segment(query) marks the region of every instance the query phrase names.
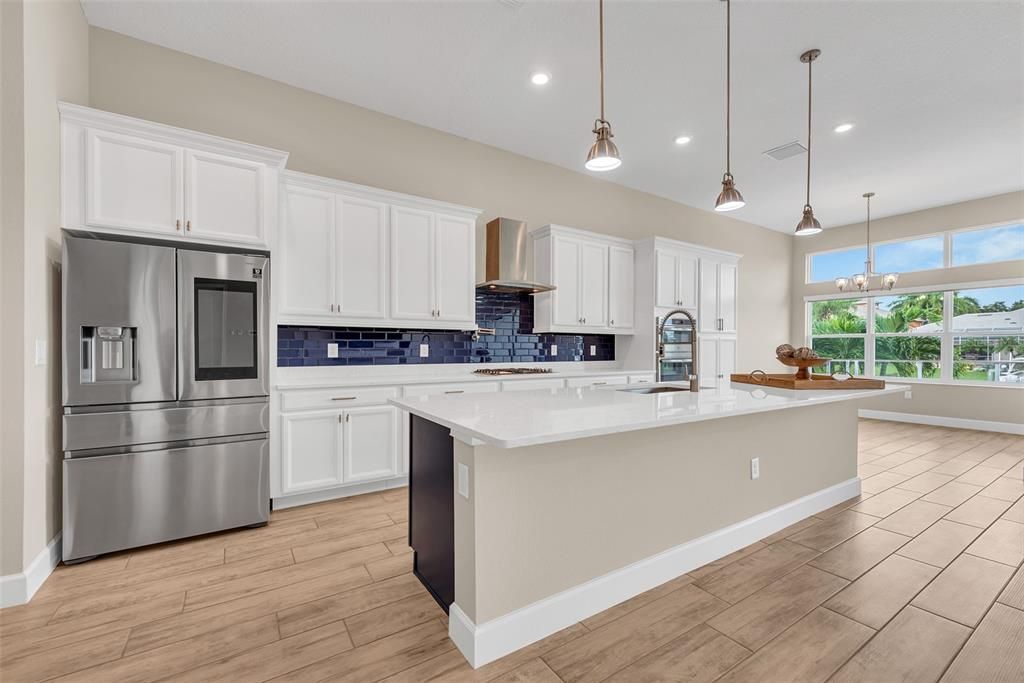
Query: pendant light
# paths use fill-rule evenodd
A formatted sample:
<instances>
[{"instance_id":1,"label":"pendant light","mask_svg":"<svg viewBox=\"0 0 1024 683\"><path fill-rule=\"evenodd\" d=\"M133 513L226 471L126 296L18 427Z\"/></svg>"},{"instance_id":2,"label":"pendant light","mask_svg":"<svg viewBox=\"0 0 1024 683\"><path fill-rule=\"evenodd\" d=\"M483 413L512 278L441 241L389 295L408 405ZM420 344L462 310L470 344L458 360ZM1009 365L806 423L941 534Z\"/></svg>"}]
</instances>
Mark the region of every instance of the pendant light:
<instances>
[{"instance_id":1,"label":"pendant light","mask_svg":"<svg viewBox=\"0 0 1024 683\"><path fill-rule=\"evenodd\" d=\"M835 278L835 285L839 291L845 291L849 288L855 287L862 292L870 291L872 278L880 278L879 283L880 288L884 290L891 290L899 279L899 273L887 273L881 276L873 270L872 248L870 234L870 208L871 198L875 196L875 192L868 192L862 195L866 200L867 204L866 215L866 257L864 271L849 277Z\"/></svg>"},{"instance_id":2,"label":"pendant light","mask_svg":"<svg viewBox=\"0 0 1024 683\"><path fill-rule=\"evenodd\" d=\"M617 147L611 140L613 136L610 125L605 119L604 92L604 61L603 0L599 0L599 60L600 82L600 117L595 122L593 132L596 136L596 140L589 150L584 168L592 171L603 172L612 170L621 166L621 161Z\"/></svg>"},{"instance_id":3,"label":"pendant light","mask_svg":"<svg viewBox=\"0 0 1024 683\"><path fill-rule=\"evenodd\" d=\"M730 166L731 120L731 5L730 0L724 0L726 5L727 22L726 41L726 169L722 181L722 190L715 201L715 211L724 212L735 210L745 206L745 201L740 192L736 189Z\"/></svg>"},{"instance_id":4,"label":"pendant light","mask_svg":"<svg viewBox=\"0 0 1024 683\"><path fill-rule=\"evenodd\" d=\"M806 197L802 217L795 230L796 236L806 236L819 233L822 229L818 220L814 217L813 210L810 204L811 160L811 133L812 89L812 64L821 54L820 49L811 49L800 55L800 62L808 64L808 98L807 121L807 158Z\"/></svg>"}]
</instances>

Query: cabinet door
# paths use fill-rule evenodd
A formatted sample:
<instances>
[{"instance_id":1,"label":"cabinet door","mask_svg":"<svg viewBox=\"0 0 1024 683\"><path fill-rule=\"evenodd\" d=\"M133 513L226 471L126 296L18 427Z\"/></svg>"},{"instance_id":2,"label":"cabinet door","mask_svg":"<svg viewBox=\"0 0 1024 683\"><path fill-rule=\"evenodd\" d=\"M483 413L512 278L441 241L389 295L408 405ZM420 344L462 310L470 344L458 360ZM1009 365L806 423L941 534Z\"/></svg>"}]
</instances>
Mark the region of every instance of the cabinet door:
<instances>
[{"instance_id":1,"label":"cabinet door","mask_svg":"<svg viewBox=\"0 0 1024 683\"><path fill-rule=\"evenodd\" d=\"M428 212L397 206L391 206L391 317L396 319L415 320L433 320L435 311L434 272L434 215Z\"/></svg>"},{"instance_id":2,"label":"cabinet door","mask_svg":"<svg viewBox=\"0 0 1024 683\"><path fill-rule=\"evenodd\" d=\"M723 338L718 340L718 373L719 386L728 386L731 380L730 379L731 374L735 372L736 362L736 340L731 338Z\"/></svg>"},{"instance_id":3,"label":"cabinet door","mask_svg":"<svg viewBox=\"0 0 1024 683\"><path fill-rule=\"evenodd\" d=\"M678 308L680 300L678 293L678 287L679 279L677 271L677 255L673 252L659 249L656 253L656 279L655 306L666 308Z\"/></svg>"},{"instance_id":4,"label":"cabinet door","mask_svg":"<svg viewBox=\"0 0 1024 683\"><path fill-rule=\"evenodd\" d=\"M437 318L448 321L471 322L475 320L475 221L471 219L437 215L435 219L435 246L436 300Z\"/></svg>"},{"instance_id":5,"label":"cabinet door","mask_svg":"<svg viewBox=\"0 0 1024 683\"><path fill-rule=\"evenodd\" d=\"M700 284L698 317L700 332L718 332L718 262L700 259Z\"/></svg>"},{"instance_id":6,"label":"cabinet door","mask_svg":"<svg viewBox=\"0 0 1024 683\"><path fill-rule=\"evenodd\" d=\"M737 280L738 270L736 265L731 263L720 263L718 270L718 316L720 320L720 331L735 333L737 329L736 319L737 303Z\"/></svg>"},{"instance_id":7,"label":"cabinet door","mask_svg":"<svg viewBox=\"0 0 1024 683\"><path fill-rule=\"evenodd\" d=\"M341 454L341 412L318 412L283 414L281 418L282 428L282 493L289 493L337 486L343 482L343 470Z\"/></svg>"},{"instance_id":8,"label":"cabinet door","mask_svg":"<svg viewBox=\"0 0 1024 683\"><path fill-rule=\"evenodd\" d=\"M211 153L188 150L185 154L185 206L186 234L221 241L256 244L266 244L264 220L264 164Z\"/></svg>"},{"instance_id":9,"label":"cabinet door","mask_svg":"<svg viewBox=\"0 0 1024 683\"><path fill-rule=\"evenodd\" d=\"M701 388L715 388L718 384L718 339L699 339L698 344L698 365L699 383Z\"/></svg>"},{"instance_id":10,"label":"cabinet door","mask_svg":"<svg viewBox=\"0 0 1024 683\"><path fill-rule=\"evenodd\" d=\"M343 465L344 479L346 483L397 476L398 434L398 410L391 405L348 409L344 414Z\"/></svg>"},{"instance_id":11,"label":"cabinet door","mask_svg":"<svg viewBox=\"0 0 1024 683\"><path fill-rule=\"evenodd\" d=\"M582 241L580 249L580 313L585 327L608 327L608 288L609 282L608 259L609 249L607 245Z\"/></svg>"},{"instance_id":12,"label":"cabinet door","mask_svg":"<svg viewBox=\"0 0 1024 683\"><path fill-rule=\"evenodd\" d=\"M552 239L552 248L553 252L552 263L553 284L556 288L551 294L553 301L553 325L580 326L582 315L580 311L580 245L578 241L555 235Z\"/></svg>"},{"instance_id":13,"label":"cabinet door","mask_svg":"<svg viewBox=\"0 0 1024 683\"><path fill-rule=\"evenodd\" d=\"M105 131L87 130L86 137L85 220L88 226L160 233L167 235L182 235L184 230L183 183L183 148Z\"/></svg>"},{"instance_id":14,"label":"cabinet door","mask_svg":"<svg viewBox=\"0 0 1024 683\"><path fill-rule=\"evenodd\" d=\"M614 246L609 248L609 327L617 329L632 329L634 324L634 251L628 248Z\"/></svg>"},{"instance_id":15,"label":"cabinet door","mask_svg":"<svg viewBox=\"0 0 1024 683\"><path fill-rule=\"evenodd\" d=\"M333 251L336 267L336 291L334 302L342 317L365 318L382 318L386 316L387 266L387 205L378 202L348 197L336 197L336 245Z\"/></svg>"},{"instance_id":16,"label":"cabinet door","mask_svg":"<svg viewBox=\"0 0 1024 683\"><path fill-rule=\"evenodd\" d=\"M699 259L695 256L680 253L676 258L677 292L680 307L687 309L692 312L698 310L698 285Z\"/></svg>"},{"instance_id":17,"label":"cabinet door","mask_svg":"<svg viewBox=\"0 0 1024 683\"><path fill-rule=\"evenodd\" d=\"M303 188L287 187L285 191L285 220L284 233L288 236L280 241L280 259L283 263L283 273L280 269L280 315L331 316L335 310L335 198L333 194Z\"/></svg>"}]
</instances>

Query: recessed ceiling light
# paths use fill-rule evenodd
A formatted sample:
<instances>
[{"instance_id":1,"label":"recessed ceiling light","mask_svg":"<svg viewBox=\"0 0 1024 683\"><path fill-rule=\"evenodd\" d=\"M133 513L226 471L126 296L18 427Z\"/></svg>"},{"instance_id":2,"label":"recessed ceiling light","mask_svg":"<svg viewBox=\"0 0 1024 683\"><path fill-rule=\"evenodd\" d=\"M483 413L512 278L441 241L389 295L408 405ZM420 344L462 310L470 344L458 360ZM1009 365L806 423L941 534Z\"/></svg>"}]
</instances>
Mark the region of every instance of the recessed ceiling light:
<instances>
[{"instance_id":1,"label":"recessed ceiling light","mask_svg":"<svg viewBox=\"0 0 1024 683\"><path fill-rule=\"evenodd\" d=\"M676 137L674 141L676 145L685 145L692 141L690 136L683 135Z\"/></svg>"},{"instance_id":2,"label":"recessed ceiling light","mask_svg":"<svg viewBox=\"0 0 1024 683\"><path fill-rule=\"evenodd\" d=\"M547 84L550 82L551 78L550 74L543 72L534 72L530 78L531 82L535 85L542 86Z\"/></svg>"},{"instance_id":3,"label":"recessed ceiling light","mask_svg":"<svg viewBox=\"0 0 1024 683\"><path fill-rule=\"evenodd\" d=\"M851 123L842 123L834 128L834 132L839 133L845 133L851 130L855 126Z\"/></svg>"}]
</instances>

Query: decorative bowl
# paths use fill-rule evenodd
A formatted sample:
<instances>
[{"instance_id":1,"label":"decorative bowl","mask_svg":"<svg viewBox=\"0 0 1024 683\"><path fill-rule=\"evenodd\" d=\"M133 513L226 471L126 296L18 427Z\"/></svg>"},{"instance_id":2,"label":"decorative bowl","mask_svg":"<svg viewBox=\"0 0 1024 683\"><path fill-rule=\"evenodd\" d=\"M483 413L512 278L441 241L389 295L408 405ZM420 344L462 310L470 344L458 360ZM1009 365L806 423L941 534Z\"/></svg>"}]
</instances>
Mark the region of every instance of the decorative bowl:
<instances>
[{"instance_id":1,"label":"decorative bowl","mask_svg":"<svg viewBox=\"0 0 1024 683\"><path fill-rule=\"evenodd\" d=\"M820 366L827 364L832 359L826 358L813 358L801 359L790 357L778 357L777 360L784 365L798 368L796 375L796 379L810 379L809 368Z\"/></svg>"}]
</instances>

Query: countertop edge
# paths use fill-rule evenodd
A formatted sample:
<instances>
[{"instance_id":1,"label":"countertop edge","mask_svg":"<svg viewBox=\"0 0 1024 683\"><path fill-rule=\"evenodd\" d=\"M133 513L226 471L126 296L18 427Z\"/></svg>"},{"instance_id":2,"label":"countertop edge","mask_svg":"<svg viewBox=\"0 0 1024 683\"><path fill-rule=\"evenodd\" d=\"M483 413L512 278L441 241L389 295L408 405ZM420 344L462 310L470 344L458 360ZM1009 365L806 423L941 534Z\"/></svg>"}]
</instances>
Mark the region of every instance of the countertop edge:
<instances>
[{"instance_id":1,"label":"countertop edge","mask_svg":"<svg viewBox=\"0 0 1024 683\"><path fill-rule=\"evenodd\" d=\"M274 385L274 390L282 391L344 387L373 386L399 386L425 384L445 384L517 381L533 379L568 379L592 376L596 377L613 376L654 375L655 370L595 370L561 371L545 373L494 376L488 375L453 376L443 375L424 375L420 377L382 377L348 378L340 380L332 380L326 379L301 382L281 382Z\"/></svg>"}]
</instances>

